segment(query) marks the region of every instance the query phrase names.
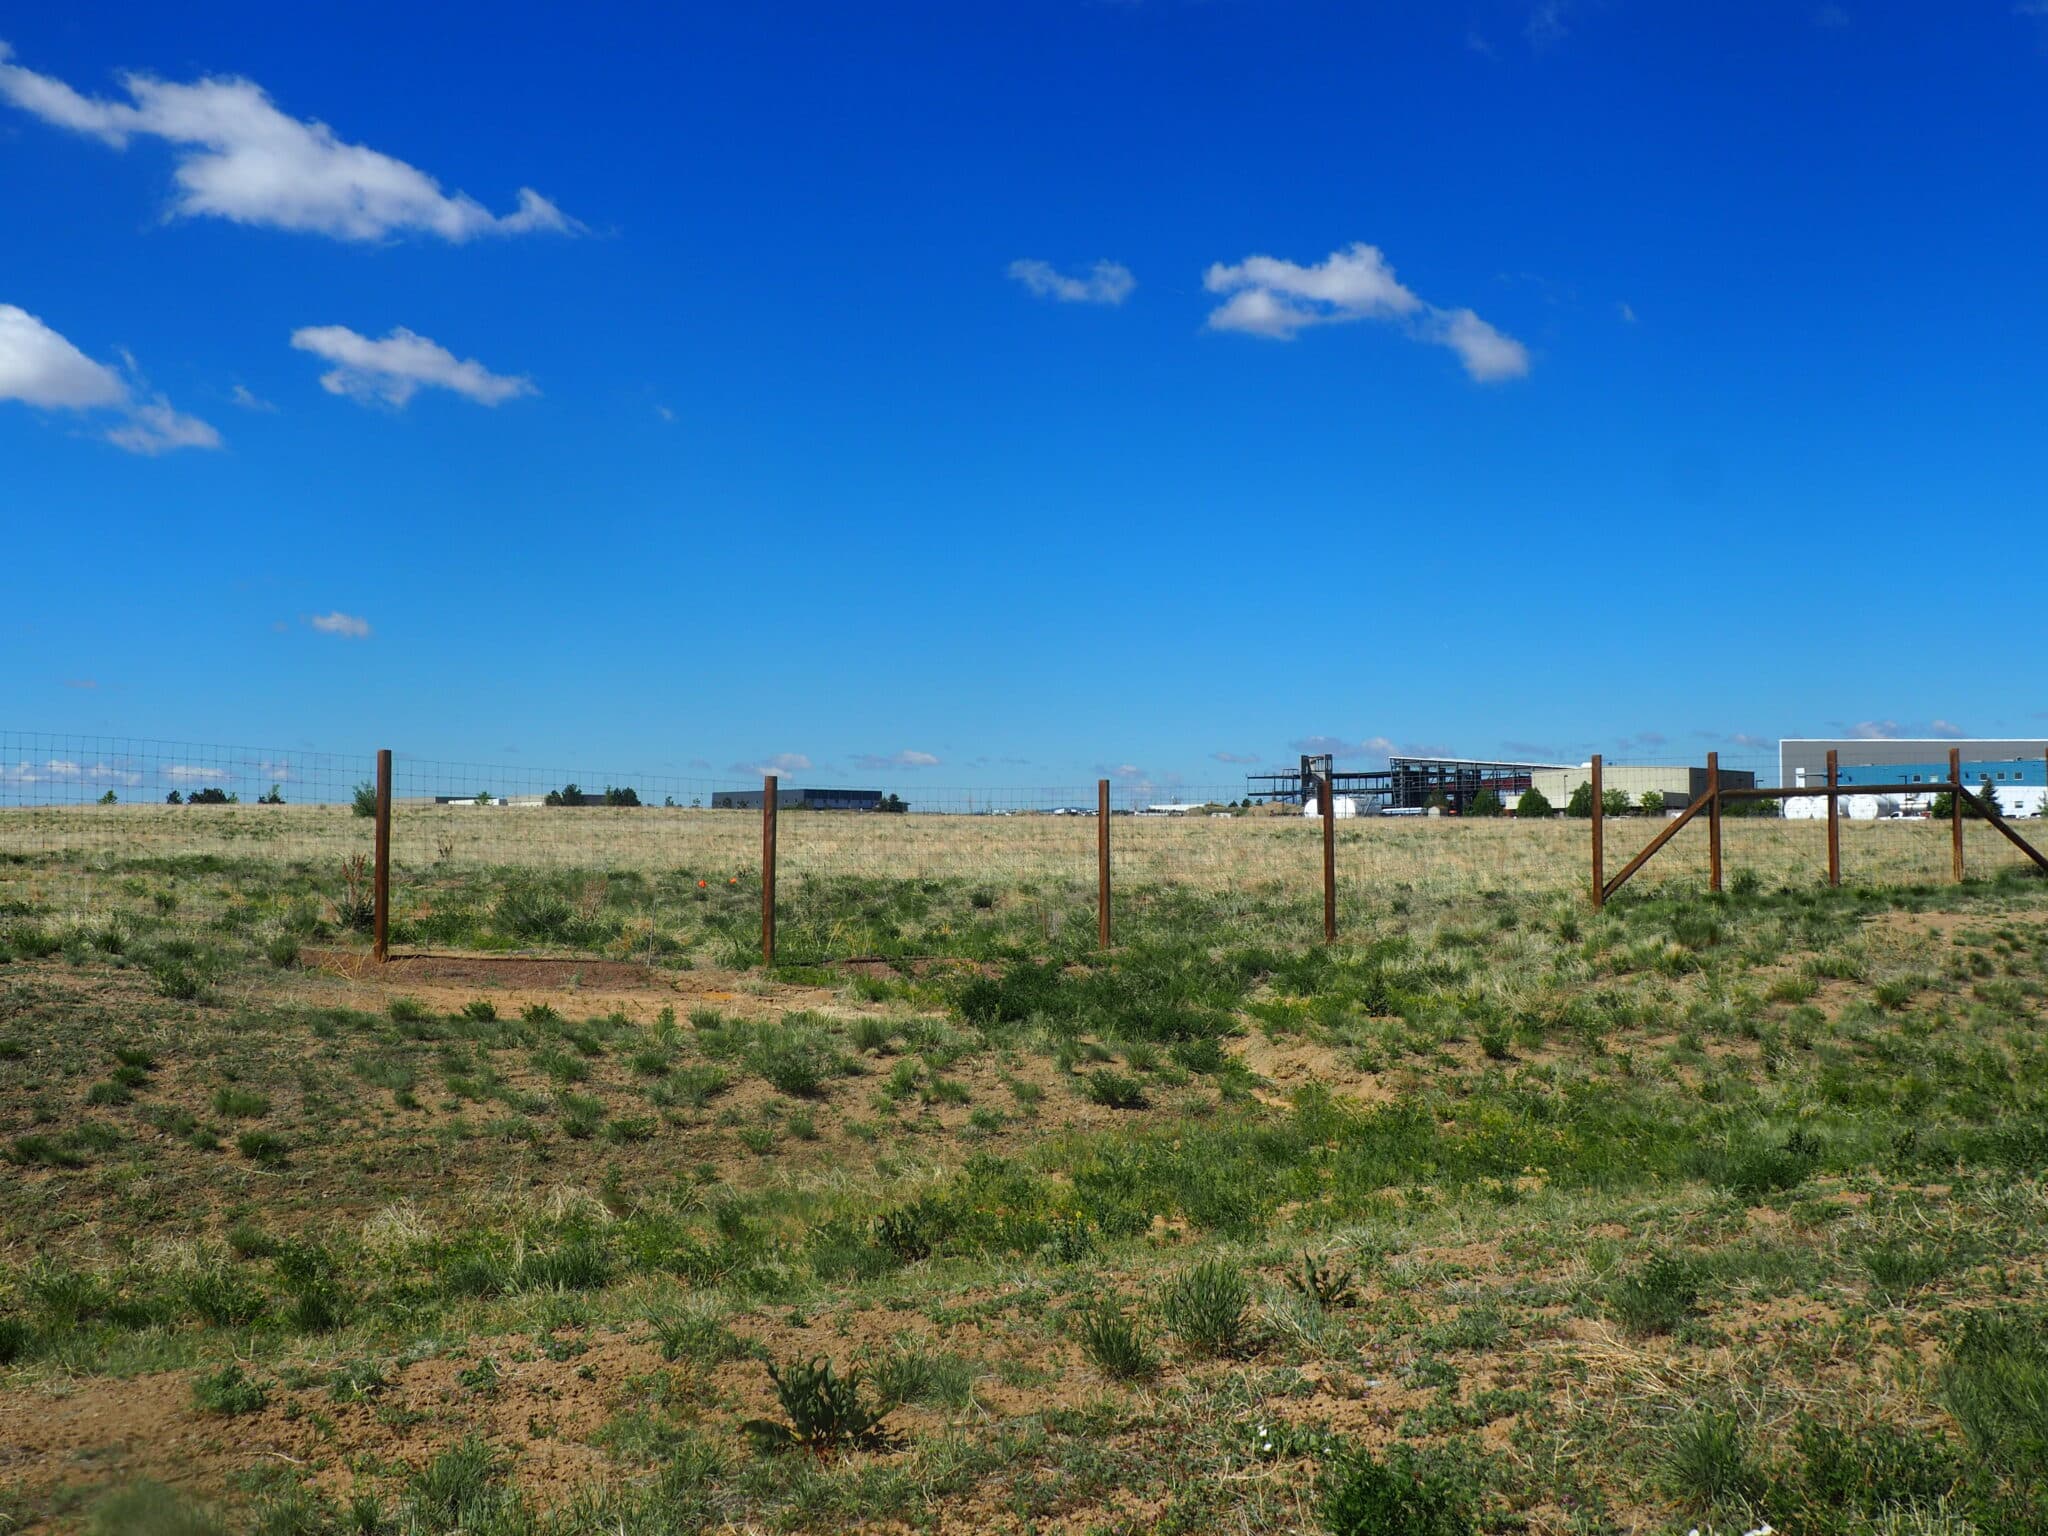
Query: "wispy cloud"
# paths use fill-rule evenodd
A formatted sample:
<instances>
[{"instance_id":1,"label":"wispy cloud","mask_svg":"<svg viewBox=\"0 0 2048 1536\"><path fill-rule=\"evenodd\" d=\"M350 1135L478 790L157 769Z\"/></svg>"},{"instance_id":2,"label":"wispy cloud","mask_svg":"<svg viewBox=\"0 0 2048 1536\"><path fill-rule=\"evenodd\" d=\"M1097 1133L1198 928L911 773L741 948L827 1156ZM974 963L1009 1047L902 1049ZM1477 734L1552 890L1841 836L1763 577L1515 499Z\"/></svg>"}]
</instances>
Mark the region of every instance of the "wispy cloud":
<instances>
[{"instance_id":1,"label":"wispy cloud","mask_svg":"<svg viewBox=\"0 0 2048 1536\"><path fill-rule=\"evenodd\" d=\"M813 771L813 762L807 755L800 753L780 753L756 762L740 762L730 765L730 771L736 774L750 777L771 775L782 776Z\"/></svg>"},{"instance_id":2,"label":"wispy cloud","mask_svg":"<svg viewBox=\"0 0 2048 1536\"><path fill-rule=\"evenodd\" d=\"M1083 303L1121 305L1136 287L1135 277L1129 269L1113 261L1097 261L1084 277L1068 276L1043 260L1021 259L1010 263L1007 274L1037 296L1065 303Z\"/></svg>"},{"instance_id":3,"label":"wispy cloud","mask_svg":"<svg viewBox=\"0 0 2048 1536\"><path fill-rule=\"evenodd\" d=\"M96 138L119 150L135 137L159 138L175 147L173 212L364 241L415 230L459 243L481 235L576 231L582 227L533 189L520 187L515 211L499 216L465 193L446 194L435 179L398 158L340 139L326 123L292 117L279 110L260 86L246 79L220 76L177 85L140 72L121 76L128 101L88 98L64 82L9 62L12 50L0 42L0 98L56 127Z\"/></svg>"},{"instance_id":4,"label":"wispy cloud","mask_svg":"<svg viewBox=\"0 0 2048 1536\"><path fill-rule=\"evenodd\" d=\"M139 398L128 380L113 368L92 359L39 318L12 304L0 304L0 400L15 400L38 408L84 412L104 410L120 413L121 420L103 430L104 439L125 450L150 456L181 447L219 448L221 435L209 424L174 410L160 394ZM138 372L129 358L130 373Z\"/></svg>"},{"instance_id":5,"label":"wispy cloud","mask_svg":"<svg viewBox=\"0 0 2048 1536\"><path fill-rule=\"evenodd\" d=\"M199 765L171 764L162 769L163 777L175 783L190 783L223 780L233 778L233 774L218 768Z\"/></svg>"},{"instance_id":6,"label":"wispy cloud","mask_svg":"<svg viewBox=\"0 0 2048 1536\"><path fill-rule=\"evenodd\" d=\"M371 635L372 627L365 618L337 611L321 615L313 615L305 621L317 632L347 639L364 639Z\"/></svg>"},{"instance_id":7,"label":"wispy cloud","mask_svg":"<svg viewBox=\"0 0 2048 1536\"><path fill-rule=\"evenodd\" d=\"M1288 743L1298 752L1311 755L1327 755L1340 759L1384 758L1400 750L1395 742L1383 736L1357 740L1326 735L1312 735Z\"/></svg>"},{"instance_id":8,"label":"wispy cloud","mask_svg":"<svg viewBox=\"0 0 2048 1536\"><path fill-rule=\"evenodd\" d=\"M1968 734L1963 728L1949 721L1938 718L1924 724L1898 722L1890 719L1861 721L1846 727L1845 734L1851 738L1873 740L1912 739L1932 737L1959 738Z\"/></svg>"},{"instance_id":9,"label":"wispy cloud","mask_svg":"<svg viewBox=\"0 0 2048 1536\"><path fill-rule=\"evenodd\" d=\"M222 442L219 432L203 420L176 411L160 395L147 402L130 405L128 420L104 433L108 441L129 452L152 456L182 448L218 449Z\"/></svg>"},{"instance_id":10,"label":"wispy cloud","mask_svg":"<svg viewBox=\"0 0 2048 1536\"><path fill-rule=\"evenodd\" d=\"M233 386L230 398L234 404L243 409L260 413L275 413L277 408L273 403L256 395L240 382Z\"/></svg>"},{"instance_id":11,"label":"wispy cloud","mask_svg":"<svg viewBox=\"0 0 2048 1536\"><path fill-rule=\"evenodd\" d=\"M852 760L857 766L868 771L879 771L891 769L918 769L939 766L942 759L930 753L912 749L905 749L888 755L866 754L856 754Z\"/></svg>"},{"instance_id":12,"label":"wispy cloud","mask_svg":"<svg viewBox=\"0 0 2048 1536\"><path fill-rule=\"evenodd\" d=\"M78 690L97 690L101 685L96 679L82 678L80 679L65 679L62 683L62 687Z\"/></svg>"},{"instance_id":13,"label":"wispy cloud","mask_svg":"<svg viewBox=\"0 0 2048 1536\"><path fill-rule=\"evenodd\" d=\"M1226 751L1218 751L1211 754L1212 759L1218 762L1233 765L1256 765L1262 760L1258 754L1244 754Z\"/></svg>"},{"instance_id":14,"label":"wispy cloud","mask_svg":"<svg viewBox=\"0 0 2048 1536\"><path fill-rule=\"evenodd\" d=\"M1275 340L1290 340L1307 327L1371 320L1401 325L1414 339L1451 349L1474 381L1489 383L1526 376L1530 366L1527 349L1467 308L1443 308L1426 302L1400 282L1379 248L1360 241L1310 266L1259 254L1234 264L1212 264L1203 276L1208 292L1229 297L1206 317L1211 329L1241 332Z\"/></svg>"},{"instance_id":15,"label":"wispy cloud","mask_svg":"<svg viewBox=\"0 0 2048 1536\"><path fill-rule=\"evenodd\" d=\"M375 341L341 325L300 328L292 334L291 345L337 365L319 380L328 392L366 402L380 401L401 408L422 388L443 388L481 404L493 407L511 398L539 393L529 378L494 374L474 359L460 360L440 345L405 328L395 328L383 338Z\"/></svg>"}]
</instances>

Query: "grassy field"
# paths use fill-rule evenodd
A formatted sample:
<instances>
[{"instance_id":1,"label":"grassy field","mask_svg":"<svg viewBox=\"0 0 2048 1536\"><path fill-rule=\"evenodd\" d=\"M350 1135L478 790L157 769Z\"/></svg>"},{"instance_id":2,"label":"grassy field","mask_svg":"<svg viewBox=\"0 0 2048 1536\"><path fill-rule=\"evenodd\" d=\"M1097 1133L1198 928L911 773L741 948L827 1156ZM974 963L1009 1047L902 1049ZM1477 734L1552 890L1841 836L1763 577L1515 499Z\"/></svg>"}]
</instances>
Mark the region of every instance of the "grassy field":
<instances>
[{"instance_id":1,"label":"grassy field","mask_svg":"<svg viewBox=\"0 0 2048 1536\"><path fill-rule=\"evenodd\" d=\"M1817 825L1731 823L1727 895L1702 894L1699 838L1597 917L1585 905L1585 826L1368 822L1342 828L1344 942L1320 947L1315 829L1292 822L1118 822L1119 947L1093 952L1092 822L1034 818L785 818L785 966L751 971L758 846L750 819L713 813L404 813L397 936L432 951L608 956L614 964L420 962L367 970L341 860L369 842L346 812L255 807L28 813L0 822L0 1532L575 1535L701 1531L1472 1532L2048 1533L2048 889L1971 828L1971 883L1948 886L1946 828L1913 823L1845 828L1850 889L1822 888ZM1621 823L1609 868L1654 826Z\"/></svg>"}]
</instances>

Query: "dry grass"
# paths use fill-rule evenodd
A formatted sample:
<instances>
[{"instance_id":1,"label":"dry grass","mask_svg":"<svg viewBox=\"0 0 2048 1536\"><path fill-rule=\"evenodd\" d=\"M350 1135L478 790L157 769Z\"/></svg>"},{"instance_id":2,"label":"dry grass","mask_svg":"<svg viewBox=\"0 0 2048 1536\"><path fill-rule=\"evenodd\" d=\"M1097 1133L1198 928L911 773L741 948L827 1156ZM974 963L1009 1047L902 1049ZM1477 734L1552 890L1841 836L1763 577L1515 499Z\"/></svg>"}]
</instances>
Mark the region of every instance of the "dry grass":
<instances>
[{"instance_id":1,"label":"dry grass","mask_svg":"<svg viewBox=\"0 0 2048 1536\"><path fill-rule=\"evenodd\" d=\"M399 870L517 867L692 873L708 879L756 871L760 860L759 820L750 812L642 809L434 808L401 808L394 820L394 847ZM958 880L1010 888L1043 883L1093 883L1096 824L1091 817L787 814L780 824L780 869L785 878L807 876ZM220 856L327 867L371 846L371 824L338 806L68 807L0 812L0 853L79 851L112 857ZM1589 881L1588 823L1568 820L1533 823L1385 818L1344 823L1338 833L1339 881L1347 893L1411 892L1439 899L1492 891L1526 894L1580 892ZM1111 824L1119 880L1211 892L1313 890L1320 878L1320 830L1314 822L1292 817L1118 819ZM1937 883L1949 878L1947 825L1928 821L1844 822L1844 879L1862 885ZM1820 821L1742 820L1725 823L1726 868L1753 871L1768 886L1809 886L1824 877L1826 832ZM1706 881L1706 831L1697 825L1683 830L1637 878L1644 885ZM1966 823L1968 867L1979 875L2024 863L2024 856L1981 822ZM1607 869L1616 872L1664 823L1629 817L1608 823Z\"/></svg>"}]
</instances>

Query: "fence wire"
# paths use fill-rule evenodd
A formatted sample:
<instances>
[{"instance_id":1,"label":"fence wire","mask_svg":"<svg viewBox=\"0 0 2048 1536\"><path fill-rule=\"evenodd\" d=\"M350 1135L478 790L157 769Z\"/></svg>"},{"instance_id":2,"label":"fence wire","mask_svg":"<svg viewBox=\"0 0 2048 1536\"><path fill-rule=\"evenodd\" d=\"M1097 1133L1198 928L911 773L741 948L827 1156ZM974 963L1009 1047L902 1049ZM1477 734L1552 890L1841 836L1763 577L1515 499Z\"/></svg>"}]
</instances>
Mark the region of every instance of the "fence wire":
<instances>
[{"instance_id":1,"label":"fence wire","mask_svg":"<svg viewBox=\"0 0 2048 1536\"><path fill-rule=\"evenodd\" d=\"M886 793L782 782L777 826L777 962L794 966L857 959L1056 957L1092 949L1097 932L1097 839L1108 828L1117 937L1209 932L1219 922L1277 944L1311 943L1322 934L1322 826L1311 805L1250 804L1242 781L1170 789L1113 784L1106 822L1093 784L1020 788L908 786ZM759 962L763 865L761 784L674 773L433 761L396 753L393 764L391 942L397 951L565 955L727 968ZM375 755L0 731L0 855L83 869L285 875L317 901L338 943L365 944L364 869L374 845ZM1359 934L1410 905L1529 893L1581 899L1590 889L1590 826L1571 815L1522 820L1509 816L1343 815L1334 823L1339 931ZM1844 818L1840 824L1845 884L1939 884L1950 879L1950 828L1945 820ZM1722 825L1726 877L1771 887L1817 885L1826 879L1826 819L1730 814ZM1607 874L1618 872L1687 802L1678 788L1646 807L1637 788L1604 819ZM1708 884L1705 816L1681 829L1630 883L1633 890ZM2026 856L1979 818L1965 819L1965 864L1973 877L2026 866ZM1723 759L1724 782L1774 783L1774 758ZM1672 770L1620 760L1604 763L1608 785L1649 783ZM1549 779L1560 814L1591 774L1569 769Z\"/></svg>"}]
</instances>

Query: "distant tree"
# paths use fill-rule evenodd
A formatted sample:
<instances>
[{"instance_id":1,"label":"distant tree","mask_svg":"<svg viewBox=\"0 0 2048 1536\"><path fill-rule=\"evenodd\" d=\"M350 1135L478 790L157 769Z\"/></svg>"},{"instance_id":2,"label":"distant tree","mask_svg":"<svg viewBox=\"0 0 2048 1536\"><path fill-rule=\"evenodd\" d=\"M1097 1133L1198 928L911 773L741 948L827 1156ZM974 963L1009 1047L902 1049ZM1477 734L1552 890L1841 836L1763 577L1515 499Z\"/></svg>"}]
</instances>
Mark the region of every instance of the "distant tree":
<instances>
[{"instance_id":1,"label":"distant tree","mask_svg":"<svg viewBox=\"0 0 2048 1536\"><path fill-rule=\"evenodd\" d=\"M676 808L677 803L672 795L665 795L663 803L664 808Z\"/></svg>"},{"instance_id":2,"label":"distant tree","mask_svg":"<svg viewBox=\"0 0 2048 1536\"><path fill-rule=\"evenodd\" d=\"M1619 789L1608 789L1602 793L1602 806L1604 814L1611 817L1625 815L1630 811L1631 807L1627 794Z\"/></svg>"},{"instance_id":3,"label":"distant tree","mask_svg":"<svg viewBox=\"0 0 2048 1536\"><path fill-rule=\"evenodd\" d=\"M1778 800L1741 798L1724 800L1722 813L1724 817L1765 817L1774 818L1780 815L1782 805Z\"/></svg>"},{"instance_id":4,"label":"distant tree","mask_svg":"<svg viewBox=\"0 0 2048 1536\"><path fill-rule=\"evenodd\" d=\"M475 797L474 802L477 806L489 806L494 803L494 797L490 791L481 789Z\"/></svg>"},{"instance_id":5,"label":"distant tree","mask_svg":"<svg viewBox=\"0 0 2048 1536\"><path fill-rule=\"evenodd\" d=\"M187 804L227 804L236 803L237 798L217 787L204 787L193 791L187 797Z\"/></svg>"},{"instance_id":6,"label":"distant tree","mask_svg":"<svg viewBox=\"0 0 2048 1536\"><path fill-rule=\"evenodd\" d=\"M1930 818L1945 821L1952 816L1954 797L1952 792L1945 790L1935 796L1929 811ZM1985 819L1974 799L1965 797L1963 811L1966 818ZM1994 792L1989 784L1981 784L1973 787L1975 794L1989 798Z\"/></svg>"},{"instance_id":7,"label":"distant tree","mask_svg":"<svg viewBox=\"0 0 2048 1536\"><path fill-rule=\"evenodd\" d=\"M378 796L376 783L369 781L362 781L354 786L351 804L352 815L362 818L370 818L376 816Z\"/></svg>"},{"instance_id":8,"label":"distant tree","mask_svg":"<svg viewBox=\"0 0 2048 1536\"><path fill-rule=\"evenodd\" d=\"M183 804L183 798L180 792L176 789L172 789L167 794L165 803L172 805L179 805Z\"/></svg>"},{"instance_id":9,"label":"distant tree","mask_svg":"<svg viewBox=\"0 0 2048 1536\"><path fill-rule=\"evenodd\" d=\"M603 802L606 806L617 807L639 807L641 803L636 791L631 787L621 787L617 788L606 786L603 797Z\"/></svg>"},{"instance_id":10,"label":"distant tree","mask_svg":"<svg viewBox=\"0 0 2048 1536\"><path fill-rule=\"evenodd\" d=\"M1452 810L1451 804L1443 789L1439 788L1431 792L1425 803L1425 809L1447 814Z\"/></svg>"},{"instance_id":11,"label":"distant tree","mask_svg":"<svg viewBox=\"0 0 2048 1536\"><path fill-rule=\"evenodd\" d=\"M586 804L586 798L576 783L570 782L562 790L550 790L544 798L544 804L548 806L569 807L578 807Z\"/></svg>"},{"instance_id":12,"label":"distant tree","mask_svg":"<svg viewBox=\"0 0 2048 1536\"><path fill-rule=\"evenodd\" d=\"M894 814L906 813L909 805L899 796L892 792L883 797L878 803L877 808L879 812Z\"/></svg>"},{"instance_id":13,"label":"distant tree","mask_svg":"<svg viewBox=\"0 0 2048 1536\"><path fill-rule=\"evenodd\" d=\"M1566 810L1567 817L1591 818L1593 809L1592 789L1589 781L1582 781L1570 797Z\"/></svg>"},{"instance_id":14,"label":"distant tree","mask_svg":"<svg viewBox=\"0 0 2048 1536\"><path fill-rule=\"evenodd\" d=\"M1483 787L1476 793L1467 809L1467 815L1475 817L1497 817L1503 815L1504 807L1499 794L1490 787Z\"/></svg>"},{"instance_id":15,"label":"distant tree","mask_svg":"<svg viewBox=\"0 0 2048 1536\"><path fill-rule=\"evenodd\" d=\"M1538 789L1532 786L1519 797L1516 808L1516 817L1521 818L1546 818L1554 815L1554 808L1545 795Z\"/></svg>"},{"instance_id":16,"label":"distant tree","mask_svg":"<svg viewBox=\"0 0 2048 1536\"><path fill-rule=\"evenodd\" d=\"M117 804L117 797L114 791L109 789L98 799L98 804L108 806Z\"/></svg>"},{"instance_id":17,"label":"distant tree","mask_svg":"<svg viewBox=\"0 0 2048 1536\"><path fill-rule=\"evenodd\" d=\"M1640 808L1647 815L1662 815L1666 809L1666 798L1663 792L1652 789L1644 792L1639 799Z\"/></svg>"},{"instance_id":18,"label":"distant tree","mask_svg":"<svg viewBox=\"0 0 2048 1536\"><path fill-rule=\"evenodd\" d=\"M260 797L258 803L269 805L282 805L286 803L281 792L281 785L272 782L267 793Z\"/></svg>"}]
</instances>

